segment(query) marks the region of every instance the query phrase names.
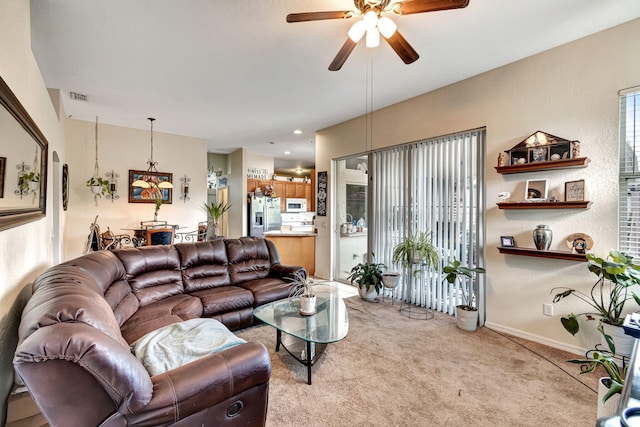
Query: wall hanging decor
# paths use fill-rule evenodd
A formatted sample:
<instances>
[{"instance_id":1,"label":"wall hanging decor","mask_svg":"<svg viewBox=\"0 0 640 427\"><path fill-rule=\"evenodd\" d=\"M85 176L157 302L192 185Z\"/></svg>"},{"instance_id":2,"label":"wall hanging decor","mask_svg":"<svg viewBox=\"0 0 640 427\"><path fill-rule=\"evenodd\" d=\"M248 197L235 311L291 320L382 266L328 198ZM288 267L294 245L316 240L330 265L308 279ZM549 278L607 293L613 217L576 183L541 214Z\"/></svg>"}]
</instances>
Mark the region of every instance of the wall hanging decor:
<instances>
[{"instance_id":1,"label":"wall hanging decor","mask_svg":"<svg viewBox=\"0 0 640 427\"><path fill-rule=\"evenodd\" d=\"M327 199L328 193L327 189L328 179L326 171L318 172L318 179L316 216L326 216L327 212Z\"/></svg>"}]
</instances>

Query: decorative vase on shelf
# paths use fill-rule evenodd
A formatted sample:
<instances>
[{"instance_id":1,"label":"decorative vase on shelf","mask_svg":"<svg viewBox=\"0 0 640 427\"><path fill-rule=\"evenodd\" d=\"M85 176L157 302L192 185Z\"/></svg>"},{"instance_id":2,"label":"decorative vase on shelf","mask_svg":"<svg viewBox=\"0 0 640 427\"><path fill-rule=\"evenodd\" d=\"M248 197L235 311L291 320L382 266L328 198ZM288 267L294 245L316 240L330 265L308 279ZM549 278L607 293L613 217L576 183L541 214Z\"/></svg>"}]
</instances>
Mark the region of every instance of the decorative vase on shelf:
<instances>
[{"instance_id":1,"label":"decorative vase on shelf","mask_svg":"<svg viewBox=\"0 0 640 427\"><path fill-rule=\"evenodd\" d=\"M548 250L551 244L552 240L552 235L553 235L552 231L548 225L538 225L533 231L533 240L535 245L538 250Z\"/></svg>"}]
</instances>

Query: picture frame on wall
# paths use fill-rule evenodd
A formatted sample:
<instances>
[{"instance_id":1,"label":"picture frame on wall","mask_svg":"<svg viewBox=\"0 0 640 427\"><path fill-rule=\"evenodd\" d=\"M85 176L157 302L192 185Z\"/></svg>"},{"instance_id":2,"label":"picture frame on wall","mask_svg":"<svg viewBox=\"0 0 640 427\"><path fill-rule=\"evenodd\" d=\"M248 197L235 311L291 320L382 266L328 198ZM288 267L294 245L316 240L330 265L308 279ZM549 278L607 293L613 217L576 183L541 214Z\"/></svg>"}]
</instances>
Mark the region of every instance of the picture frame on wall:
<instances>
[{"instance_id":1,"label":"picture frame on wall","mask_svg":"<svg viewBox=\"0 0 640 427\"><path fill-rule=\"evenodd\" d=\"M516 245L515 238L512 236L501 236L501 246L504 247L515 247Z\"/></svg>"},{"instance_id":2,"label":"picture frame on wall","mask_svg":"<svg viewBox=\"0 0 640 427\"><path fill-rule=\"evenodd\" d=\"M4 157L0 157L0 198L4 198L4 188L5 178L6 162L6 158Z\"/></svg>"},{"instance_id":3,"label":"picture frame on wall","mask_svg":"<svg viewBox=\"0 0 640 427\"><path fill-rule=\"evenodd\" d=\"M326 216L327 212L327 189L328 179L326 171L318 172L317 195L316 216Z\"/></svg>"},{"instance_id":4,"label":"picture frame on wall","mask_svg":"<svg viewBox=\"0 0 640 427\"><path fill-rule=\"evenodd\" d=\"M154 172L135 170L129 170L129 203L154 203L159 196L163 203L170 204L172 203L172 189L170 188L161 189L156 186L164 181L172 182L172 173ZM132 187L133 182L140 179L148 181L152 184L150 188Z\"/></svg>"},{"instance_id":5,"label":"picture frame on wall","mask_svg":"<svg viewBox=\"0 0 640 427\"><path fill-rule=\"evenodd\" d=\"M565 182L565 201L569 202L572 201L582 201L586 200L586 195L585 180L584 179L580 180L572 181Z\"/></svg>"}]
</instances>

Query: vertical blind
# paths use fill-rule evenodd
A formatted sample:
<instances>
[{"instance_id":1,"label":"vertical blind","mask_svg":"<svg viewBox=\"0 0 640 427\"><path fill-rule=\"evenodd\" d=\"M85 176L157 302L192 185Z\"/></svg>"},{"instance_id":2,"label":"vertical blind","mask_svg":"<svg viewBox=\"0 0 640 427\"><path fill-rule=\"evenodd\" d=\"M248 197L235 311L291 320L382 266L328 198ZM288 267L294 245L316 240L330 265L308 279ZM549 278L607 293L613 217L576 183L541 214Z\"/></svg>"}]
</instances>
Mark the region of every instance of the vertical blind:
<instances>
[{"instance_id":1,"label":"vertical blind","mask_svg":"<svg viewBox=\"0 0 640 427\"><path fill-rule=\"evenodd\" d=\"M640 133L640 86L620 93L620 139L619 214L619 244L620 250L635 257L640 256Z\"/></svg>"},{"instance_id":2,"label":"vertical blind","mask_svg":"<svg viewBox=\"0 0 640 427\"><path fill-rule=\"evenodd\" d=\"M377 237L370 243L377 260L400 272L400 266L392 266L393 248L406 237L418 232L426 231L432 233L432 242L439 252L440 264L436 271L426 272L417 278L406 271L399 287L400 295L410 296L410 303L453 314L456 306L461 303L459 283L452 285L442 283L442 267L451 259L459 259L463 265L479 266L484 263L483 252L479 249L484 247L484 163L485 129L479 129L416 142L373 152L371 156L371 211L370 234ZM480 311L480 318L484 319L484 300L483 279L481 274L477 283L471 283L478 290L479 300L473 302ZM412 292L406 292L409 285Z\"/></svg>"}]
</instances>

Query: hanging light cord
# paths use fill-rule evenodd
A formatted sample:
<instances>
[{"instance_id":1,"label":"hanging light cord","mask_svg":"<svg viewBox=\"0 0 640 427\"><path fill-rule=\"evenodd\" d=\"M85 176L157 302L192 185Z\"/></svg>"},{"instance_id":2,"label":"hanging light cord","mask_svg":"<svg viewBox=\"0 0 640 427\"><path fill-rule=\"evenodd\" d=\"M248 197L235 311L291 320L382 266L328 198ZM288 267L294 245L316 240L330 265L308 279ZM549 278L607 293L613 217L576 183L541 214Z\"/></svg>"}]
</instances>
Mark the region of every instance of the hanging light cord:
<instances>
[{"instance_id":1,"label":"hanging light cord","mask_svg":"<svg viewBox=\"0 0 640 427\"><path fill-rule=\"evenodd\" d=\"M96 116L95 129L95 160L94 173L94 177L99 177L98 153L98 116Z\"/></svg>"}]
</instances>

